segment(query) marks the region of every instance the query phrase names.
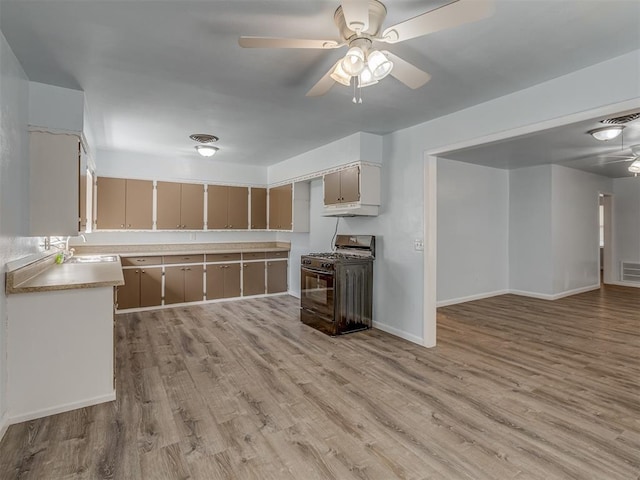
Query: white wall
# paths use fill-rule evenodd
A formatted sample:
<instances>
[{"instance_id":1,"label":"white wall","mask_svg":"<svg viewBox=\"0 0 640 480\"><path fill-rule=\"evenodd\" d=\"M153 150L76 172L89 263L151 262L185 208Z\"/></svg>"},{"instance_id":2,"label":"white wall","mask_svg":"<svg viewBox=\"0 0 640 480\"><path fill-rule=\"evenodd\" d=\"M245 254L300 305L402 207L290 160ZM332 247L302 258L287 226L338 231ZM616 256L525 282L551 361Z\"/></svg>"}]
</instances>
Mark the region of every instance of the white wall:
<instances>
[{"instance_id":1,"label":"white wall","mask_svg":"<svg viewBox=\"0 0 640 480\"><path fill-rule=\"evenodd\" d=\"M509 278L508 232L509 224L509 171L439 158L437 164L437 294L438 306L505 292L508 288Z\"/></svg>"},{"instance_id":2,"label":"white wall","mask_svg":"<svg viewBox=\"0 0 640 480\"><path fill-rule=\"evenodd\" d=\"M552 229L552 169L550 164L513 170L509 172L510 185L509 190L509 288L517 292L549 295L553 293L553 260Z\"/></svg>"},{"instance_id":3,"label":"white wall","mask_svg":"<svg viewBox=\"0 0 640 480\"><path fill-rule=\"evenodd\" d=\"M599 193L612 193L612 179L552 164L552 191L551 196L553 260L553 280L552 291L554 295L563 294L590 287L597 287L600 283L599 252ZM636 208L636 214L640 216L640 209ZM622 232L616 232L616 236L622 235Z\"/></svg>"},{"instance_id":4,"label":"white wall","mask_svg":"<svg viewBox=\"0 0 640 480\"><path fill-rule=\"evenodd\" d=\"M613 267L615 280L620 282L620 263L624 261L640 262L640 177L629 177L613 180L613 206L614 228L614 256Z\"/></svg>"},{"instance_id":5,"label":"white wall","mask_svg":"<svg viewBox=\"0 0 640 480\"><path fill-rule=\"evenodd\" d=\"M4 432L7 410L7 315L4 271L7 262L38 251L39 238L26 238L29 222L29 201L28 190L29 174L28 151L28 79L1 32L0 34L0 264L3 270L0 280L0 438Z\"/></svg>"}]
</instances>

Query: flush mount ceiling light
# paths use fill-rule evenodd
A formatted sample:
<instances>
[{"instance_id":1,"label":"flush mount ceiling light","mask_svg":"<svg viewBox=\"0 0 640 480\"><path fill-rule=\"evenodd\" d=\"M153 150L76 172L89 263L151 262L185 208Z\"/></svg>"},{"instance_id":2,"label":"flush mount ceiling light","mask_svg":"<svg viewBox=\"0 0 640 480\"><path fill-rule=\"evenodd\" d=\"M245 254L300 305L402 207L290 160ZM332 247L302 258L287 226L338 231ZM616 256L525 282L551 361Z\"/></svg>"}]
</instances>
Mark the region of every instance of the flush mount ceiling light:
<instances>
[{"instance_id":1,"label":"flush mount ceiling light","mask_svg":"<svg viewBox=\"0 0 640 480\"><path fill-rule=\"evenodd\" d=\"M195 148L200 155L204 157L210 157L214 155L219 149L219 148L212 145L208 145L204 144L202 145L196 145Z\"/></svg>"},{"instance_id":2,"label":"flush mount ceiling light","mask_svg":"<svg viewBox=\"0 0 640 480\"><path fill-rule=\"evenodd\" d=\"M596 139L600 141L606 141L611 140L619 136L622 132L625 126L621 125L610 125L610 126L598 128L586 132L591 135Z\"/></svg>"}]
</instances>

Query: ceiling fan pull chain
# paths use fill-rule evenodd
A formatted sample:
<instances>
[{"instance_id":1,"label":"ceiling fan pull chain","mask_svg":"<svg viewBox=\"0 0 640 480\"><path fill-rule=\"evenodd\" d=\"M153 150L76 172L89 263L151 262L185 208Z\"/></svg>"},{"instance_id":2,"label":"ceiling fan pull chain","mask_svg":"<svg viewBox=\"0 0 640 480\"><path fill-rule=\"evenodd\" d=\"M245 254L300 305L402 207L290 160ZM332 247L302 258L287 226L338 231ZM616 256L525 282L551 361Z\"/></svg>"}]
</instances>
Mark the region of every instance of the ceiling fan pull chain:
<instances>
[{"instance_id":1,"label":"ceiling fan pull chain","mask_svg":"<svg viewBox=\"0 0 640 480\"><path fill-rule=\"evenodd\" d=\"M356 94L356 84L355 80L353 86L354 90L354 94L352 99L352 103L356 104L357 103Z\"/></svg>"}]
</instances>

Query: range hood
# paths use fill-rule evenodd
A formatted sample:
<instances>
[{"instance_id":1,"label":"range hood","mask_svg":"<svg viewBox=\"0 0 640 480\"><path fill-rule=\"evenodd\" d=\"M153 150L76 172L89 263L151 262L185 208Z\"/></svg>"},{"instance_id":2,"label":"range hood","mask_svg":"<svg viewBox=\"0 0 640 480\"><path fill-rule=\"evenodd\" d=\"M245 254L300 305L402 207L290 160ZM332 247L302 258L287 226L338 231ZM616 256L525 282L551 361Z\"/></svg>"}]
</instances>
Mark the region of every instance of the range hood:
<instances>
[{"instance_id":1,"label":"range hood","mask_svg":"<svg viewBox=\"0 0 640 480\"><path fill-rule=\"evenodd\" d=\"M367 216L378 216L379 210L379 205L364 205L359 202L353 203L345 203L329 205L324 206L322 216L329 217L344 217Z\"/></svg>"}]
</instances>

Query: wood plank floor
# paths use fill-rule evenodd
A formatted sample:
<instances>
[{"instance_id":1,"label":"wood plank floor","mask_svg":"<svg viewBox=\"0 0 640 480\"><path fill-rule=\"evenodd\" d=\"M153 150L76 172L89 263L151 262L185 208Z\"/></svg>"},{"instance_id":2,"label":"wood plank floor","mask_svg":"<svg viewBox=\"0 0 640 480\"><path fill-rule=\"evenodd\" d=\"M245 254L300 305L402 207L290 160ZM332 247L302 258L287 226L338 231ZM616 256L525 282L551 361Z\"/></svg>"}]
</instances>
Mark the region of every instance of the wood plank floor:
<instances>
[{"instance_id":1,"label":"wood plank floor","mask_svg":"<svg viewBox=\"0 0 640 480\"><path fill-rule=\"evenodd\" d=\"M637 289L612 287L551 302L508 295L439 309L438 348L428 350L373 329L333 339L298 323L298 300L285 296L122 315L117 318L118 401L11 426L0 444L0 477L4 479L395 479L639 479L640 471L640 295Z\"/></svg>"}]
</instances>

